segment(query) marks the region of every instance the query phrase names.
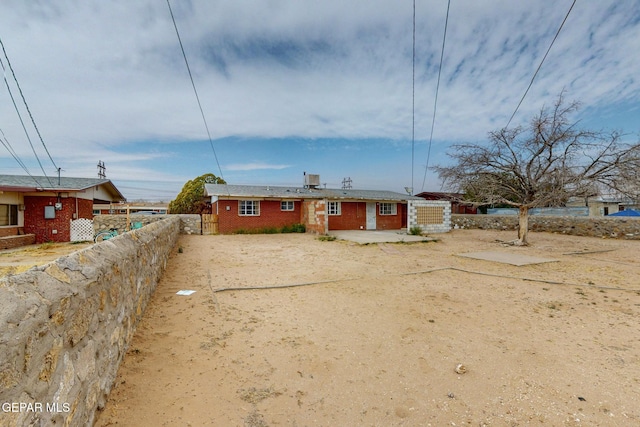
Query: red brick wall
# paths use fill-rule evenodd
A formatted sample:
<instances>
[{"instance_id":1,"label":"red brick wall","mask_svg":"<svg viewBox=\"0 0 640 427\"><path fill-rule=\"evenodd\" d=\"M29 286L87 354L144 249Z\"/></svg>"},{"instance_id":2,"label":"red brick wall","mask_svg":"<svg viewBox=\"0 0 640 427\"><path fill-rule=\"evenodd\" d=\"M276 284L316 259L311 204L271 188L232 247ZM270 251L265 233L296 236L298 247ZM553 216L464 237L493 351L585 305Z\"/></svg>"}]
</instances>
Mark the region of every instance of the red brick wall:
<instances>
[{"instance_id":1,"label":"red brick wall","mask_svg":"<svg viewBox=\"0 0 640 427\"><path fill-rule=\"evenodd\" d=\"M341 215L329 215L329 230L351 230L366 229L366 202L341 202ZM396 215L379 215L379 203L376 203L376 230L399 229L406 225L406 219L403 224L403 211L402 204L398 203ZM404 215L406 218L406 208Z\"/></svg>"},{"instance_id":2,"label":"red brick wall","mask_svg":"<svg viewBox=\"0 0 640 427\"><path fill-rule=\"evenodd\" d=\"M299 201L294 201L294 211L281 211L281 205L280 201L260 200L260 216L242 216L238 215L238 206L239 204L237 200L220 200L212 204L212 213L218 213L219 219L219 234L231 234L241 229L246 230L253 230L273 227L280 228L286 225L298 224L302 223L301 210L303 204Z\"/></svg>"},{"instance_id":3,"label":"red brick wall","mask_svg":"<svg viewBox=\"0 0 640 427\"><path fill-rule=\"evenodd\" d=\"M19 227L17 226L6 226L4 227L0 227L0 237L13 236L17 235L20 233L18 231Z\"/></svg>"},{"instance_id":4,"label":"red brick wall","mask_svg":"<svg viewBox=\"0 0 640 427\"><path fill-rule=\"evenodd\" d=\"M72 216L76 211L76 200L77 200L78 218L82 218L93 219L93 203L91 200L79 199L73 197L61 198L62 209L55 212L55 219L44 219L44 206L54 206L58 199L54 196L24 196L25 209L24 216L24 229L25 233L35 234L36 238L36 243L41 243L50 241L59 242L70 242L70 220L77 219ZM57 233L53 234L55 229Z\"/></svg>"},{"instance_id":5,"label":"red brick wall","mask_svg":"<svg viewBox=\"0 0 640 427\"><path fill-rule=\"evenodd\" d=\"M280 211L280 201L260 201L260 216L238 216L238 200L221 200L212 204L212 212L219 214L219 233L224 234L233 233L240 229L249 230L270 227L280 227L300 223L304 224L309 232L324 234L325 230L325 208L323 200L295 201L294 212ZM329 230L351 230L366 229L366 202L341 202L341 215L334 215L328 216ZM379 215L379 206L376 202L376 228L380 230L391 229L399 229L406 226L406 206L398 203L396 215ZM309 208L313 204L315 219L309 218Z\"/></svg>"},{"instance_id":6,"label":"red brick wall","mask_svg":"<svg viewBox=\"0 0 640 427\"><path fill-rule=\"evenodd\" d=\"M329 215L328 218L330 230L351 230L366 229L366 202L341 202L341 215Z\"/></svg>"},{"instance_id":7,"label":"red brick wall","mask_svg":"<svg viewBox=\"0 0 640 427\"><path fill-rule=\"evenodd\" d=\"M23 235L8 236L0 239L0 250L9 249L29 245L35 243L35 235L31 234Z\"/></svg>"},{"instance_id":8,"label":"red brick wall","mask_svg":"<svg viewBox=\"0 0 640 427\"><path fill-rule=\"evenodd\" d=\"M402 204L397 203L396 215L380 215L380 210L379 205L380 204L376 203L376 229L379 230L389 230L387 229L396 230L401 229L403 225L402 216L403 218L402 212L403 214ZM406 226L406 219L404 223L405 228ZM406 218L406 213L404 214L405 218Z\"/></svg>"}]
</instances>

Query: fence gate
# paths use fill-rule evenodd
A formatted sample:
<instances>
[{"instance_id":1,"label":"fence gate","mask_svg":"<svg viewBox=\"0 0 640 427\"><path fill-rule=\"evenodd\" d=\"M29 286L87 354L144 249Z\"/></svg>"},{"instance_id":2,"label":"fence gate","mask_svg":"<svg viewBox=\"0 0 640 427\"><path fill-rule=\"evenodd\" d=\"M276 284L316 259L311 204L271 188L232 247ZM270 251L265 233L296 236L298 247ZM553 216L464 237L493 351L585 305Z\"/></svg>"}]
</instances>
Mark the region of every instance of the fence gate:
<instances>
[{"instance_id":1,"label":"fence gate","mask_svg":"<svg viewBox=\"0 0 640 427\"><path fill-rule=\"evenodd\" d=\"M80 218L76 220L71 220L70 231L70 241L74 242L83 241L93 241L94 236L93 225L93 220L84 218Z\"/></svg>"},{"instance_id":2,"label":"fence gate","mask_svg":"<svg viewBox=\"0 0 640 427\"><path fill-rule=\"evenodd\" d=\"M202 214L202 234L207 235L218 234L219 230L218 225L218 215L212 214Z\"/></svg>"}]
</instances>

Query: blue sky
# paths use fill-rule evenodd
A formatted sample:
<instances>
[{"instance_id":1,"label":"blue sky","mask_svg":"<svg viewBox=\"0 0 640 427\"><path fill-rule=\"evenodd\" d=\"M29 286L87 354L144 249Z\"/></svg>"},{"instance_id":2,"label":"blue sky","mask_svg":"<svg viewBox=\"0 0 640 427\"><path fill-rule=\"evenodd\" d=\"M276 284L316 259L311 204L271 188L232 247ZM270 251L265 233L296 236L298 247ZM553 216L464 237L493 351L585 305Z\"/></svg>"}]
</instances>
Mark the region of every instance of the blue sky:
<instances>
[{"instance_id":1,"label":"blue sky","mask_svg":"<svg viewBox=\"0 0 640 427\"><path fill-rule=\"evenodd\" d=\"M447 2L416 0L415 144L412 151L412 0L264 1L171 0L172 6L222 171L218 169L183 60L165 0L65 1L51 2L4 0L0 8L0 36L47 148L65 176L95 177L99 159L105 162L107 175L129 199L172 200L186 181L207 172L222 174L229 184L301 185L303 172L319 174L328 187L340 187L344 177L351 177L353 188L403 191L413 183L414 192L440 189L438 178L428 170L423 185ZM520 2L508 0L452 0L429 166L447 163L447 147L456 142L486 142L487 133L506 125L573 0ZM630 141L638 141L640 128L640 9L637 0L583 1L577 2L511 126L524 124L545 105L550 105L564 88L568 99L582 102L582 109L574 118L587 128L621 129ZM3 81L0 90L0 129L33 175L42 175ZM0 174L26 174L4 147L0 145ZM33 129L28 126L32 142L47 174L55 177L55 169ZM30 123L9 70L6 76L26 124Z\"/></svg>"}]
</instances>

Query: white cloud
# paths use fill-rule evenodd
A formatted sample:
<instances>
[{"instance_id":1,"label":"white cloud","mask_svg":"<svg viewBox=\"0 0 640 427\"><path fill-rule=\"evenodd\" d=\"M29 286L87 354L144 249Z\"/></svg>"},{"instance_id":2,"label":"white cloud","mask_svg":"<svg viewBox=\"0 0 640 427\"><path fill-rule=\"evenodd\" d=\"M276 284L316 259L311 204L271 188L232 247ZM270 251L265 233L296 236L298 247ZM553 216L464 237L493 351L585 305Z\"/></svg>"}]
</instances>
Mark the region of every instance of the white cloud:
<instances>
[{"instance_id":1,"label":"white cloud","mask_svg":"<svg viewBox=\"0 0 640 427\"><path fill-rule=\"evenodd\" d=\"M172 5L212 137L299 138L303 140L325 138L410 140L411 136L412 71L411 67L412 3L374 0L306 2L285 0L263 1L173 0ZM68 171L89 173L98 160L135 169L150 170L159 153L129 153L128 145L150 140L161 146L168 141L203 142L207 137L165 2L146 0L29 2L9 0L0 15L0 33L29 105L53 157ZM551 0L520 2L504 0L460 0L451 4L434 133L436 145L462 140L483 140L489 131L505 125L515 108L572 2ZM637 104L640 100L640 39L640 11L634 0L577 3L513 123L522 123L566 88L568 98L582 101L585 109L614 111L619 104ZM417 0L415 134L422 151L430 132L446 2ZM21 156L32 156L5 88L0 89L0 126ZM273 170L297 163L293 160L244 162L246 152L220 159L226 166ZM0 150L0 165L13 163L5 149ZM192 171L173 171L181 177Z\"/></svg>"}]
</instances>

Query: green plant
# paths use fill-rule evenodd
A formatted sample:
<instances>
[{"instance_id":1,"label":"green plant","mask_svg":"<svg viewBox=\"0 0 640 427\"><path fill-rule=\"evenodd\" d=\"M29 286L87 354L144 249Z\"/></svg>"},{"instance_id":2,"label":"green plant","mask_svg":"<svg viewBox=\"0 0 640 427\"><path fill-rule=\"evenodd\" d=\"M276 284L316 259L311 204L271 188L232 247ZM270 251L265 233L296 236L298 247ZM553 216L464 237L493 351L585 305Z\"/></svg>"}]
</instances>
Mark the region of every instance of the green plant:
<instances>
[{"instance_id":1,"label":"green plant","mask_svg":"<svg viewBox=\"0 0 640 427\"><path fill-rule=\"evenodd\" d=\"M302 224L295 224L291 225L286 225L280 228L274 227L266 227L251 229L246 229L242 228L234 231L234 234L267 234L290 233L303 233L306 231L306 227Z\"/></svg>"},{"instance_id":2,"label":"green plant","mask_svg":"<svg viewBox=\"0 0 640 427\"><path fill-rule=\"evenodd\" d=\"M301 224L293 224L291 225L286 225L281 229L281 233L302 233L306 232L306 228L305 225Z\"/></svg>"},{"instance_id":3,"label":"green plant","mask_svg":"<svg viewBox=\"0 0 640 427\"><path fill-rule=\"evenodd\" d=\"M319 242L320 241L334 241L337 239L336 236L328 235L322 235L318 237Z\"/></svg>"},{"instance_id":4,"label":"green plant","mask_svg":"<svg viewBox=\"0 0 640 427\"><path fill-rule=\"evenodd\" d=\"M412 226L409 231L411 235L420 235L422 234L422 230L421 227L417 226Z\"/></svg>"}]
</instances>

